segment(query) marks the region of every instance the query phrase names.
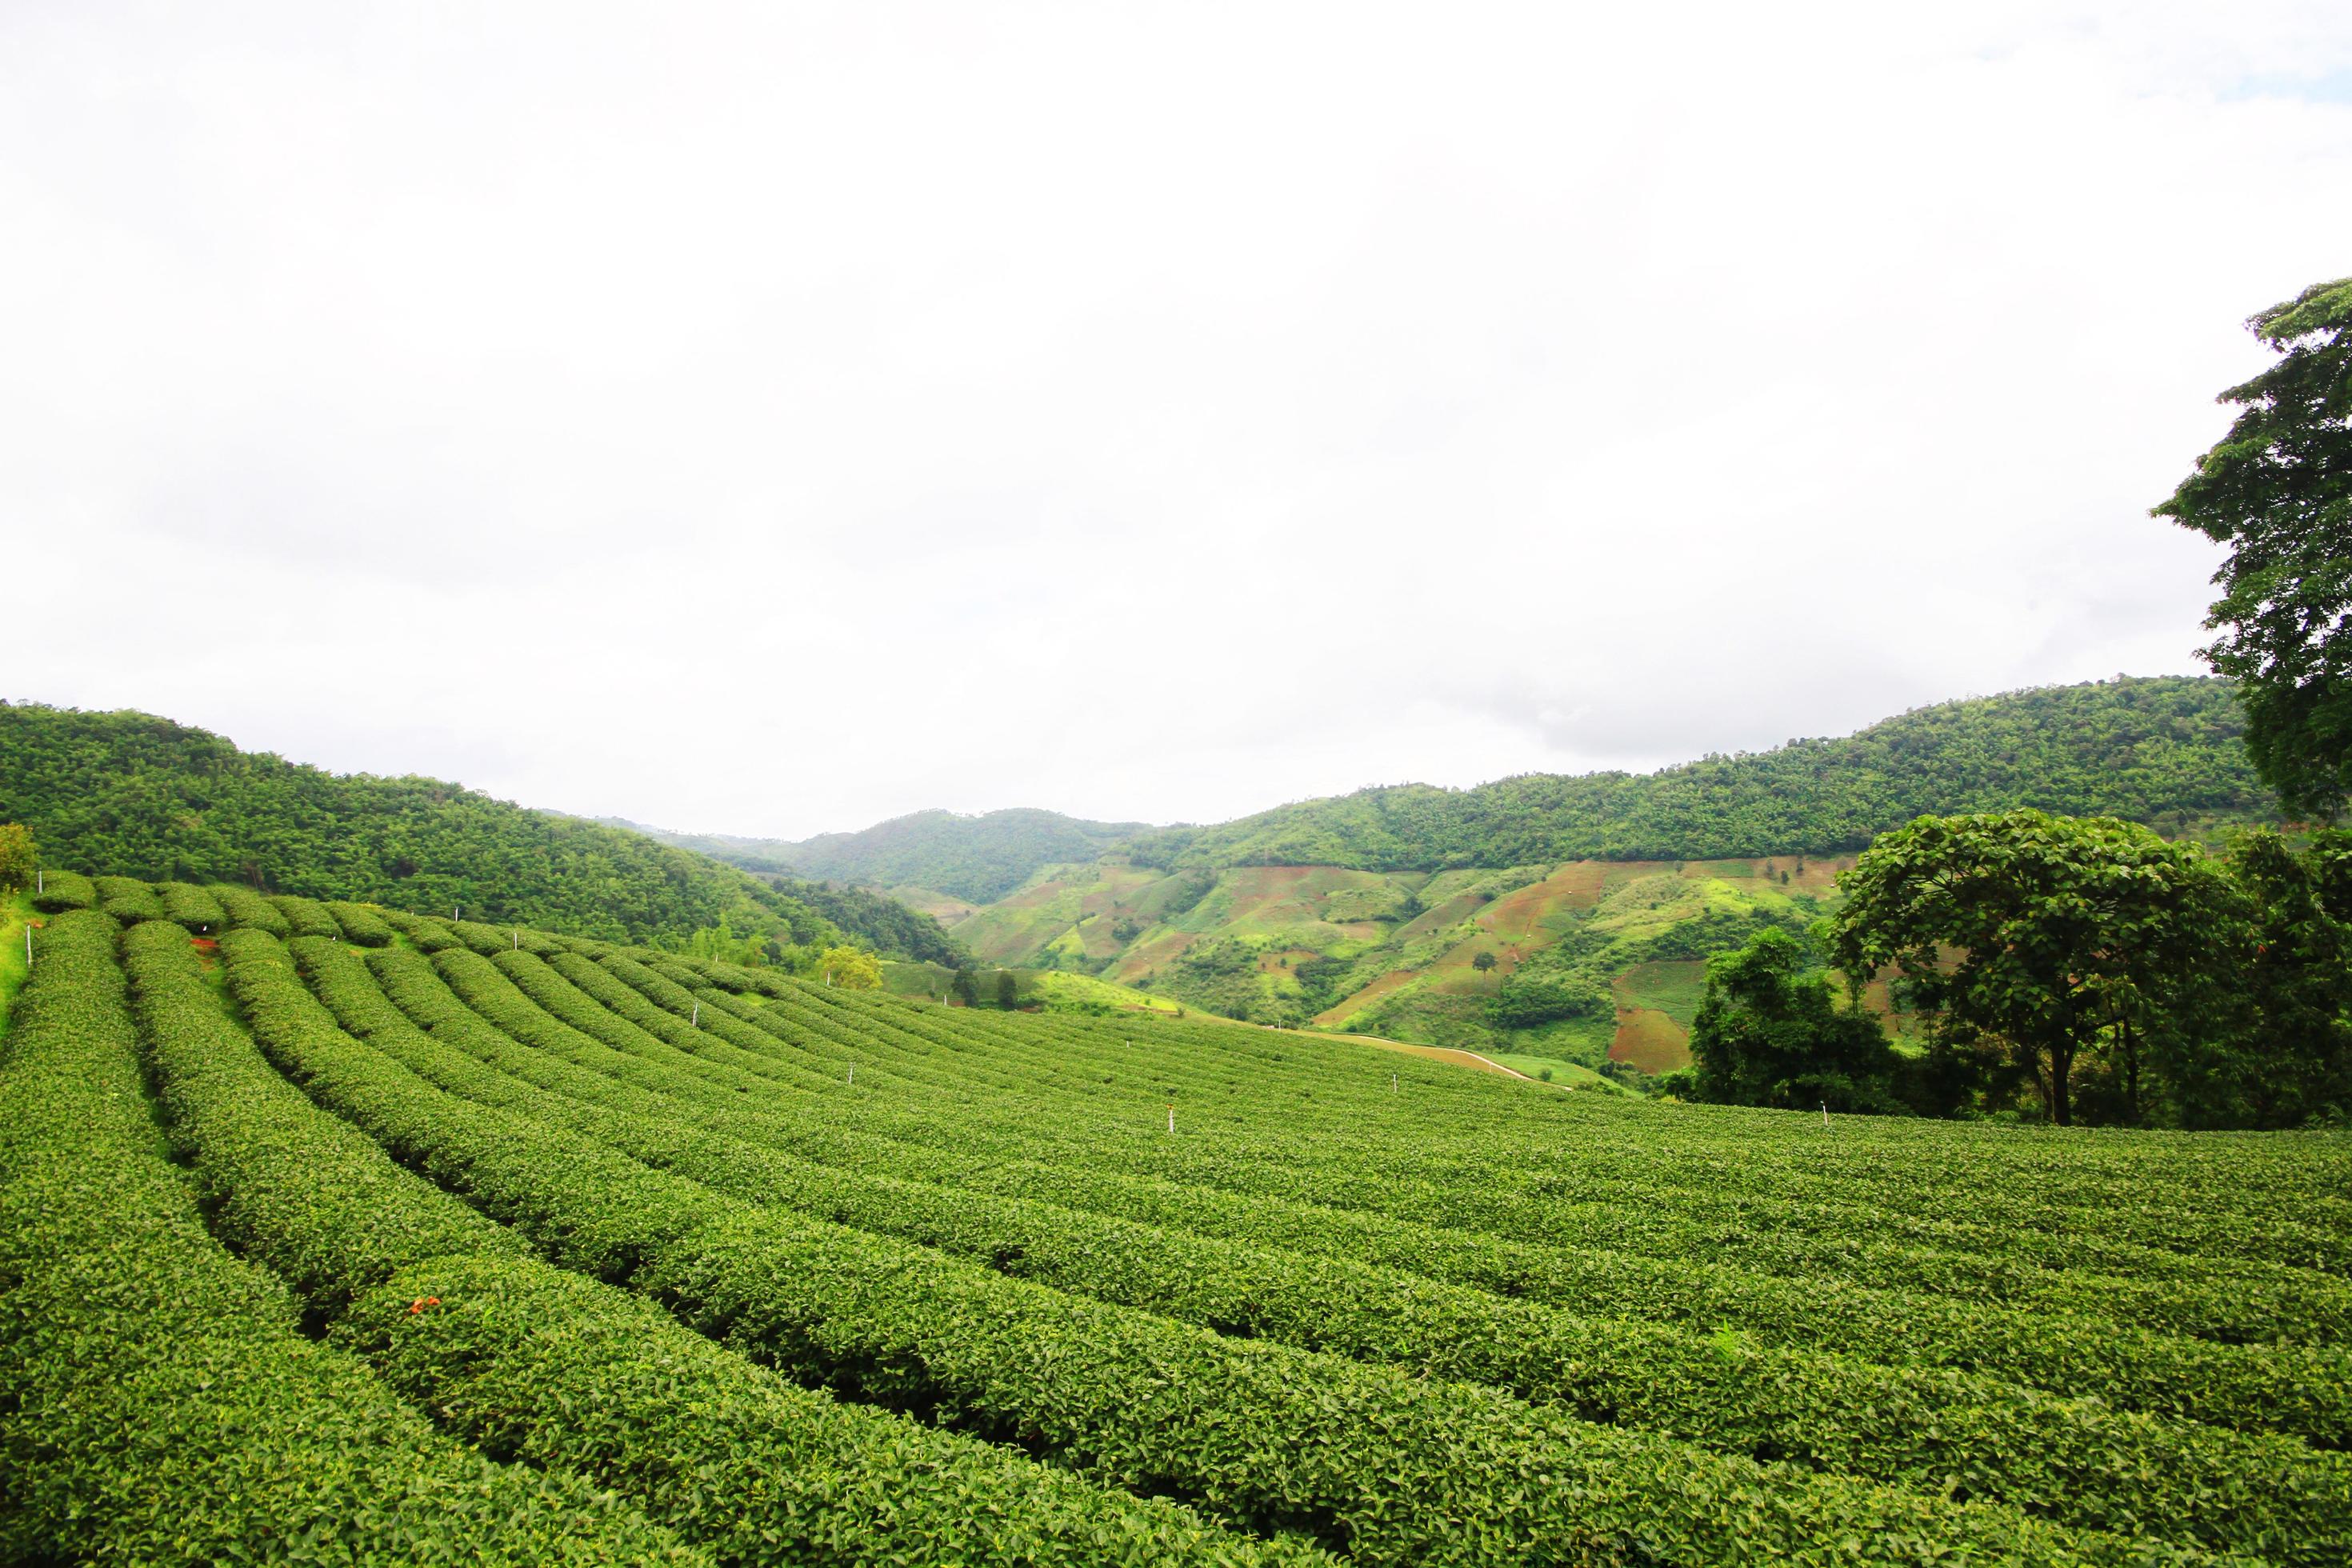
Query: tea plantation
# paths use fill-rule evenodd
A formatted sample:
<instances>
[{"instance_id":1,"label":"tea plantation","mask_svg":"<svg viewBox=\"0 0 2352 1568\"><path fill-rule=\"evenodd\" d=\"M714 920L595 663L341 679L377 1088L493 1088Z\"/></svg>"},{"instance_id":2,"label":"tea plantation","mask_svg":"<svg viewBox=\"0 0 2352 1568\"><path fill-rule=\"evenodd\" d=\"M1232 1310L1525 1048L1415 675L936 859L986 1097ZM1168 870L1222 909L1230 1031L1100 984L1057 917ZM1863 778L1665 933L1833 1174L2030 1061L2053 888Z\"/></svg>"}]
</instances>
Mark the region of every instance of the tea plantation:
<instances>
[{"instance_id":1,"label":"tea plantation","mask_svg":"<svg viewBox=\"0 0 2352 1568\"><path fill-rule=\"evenodd\" d=\"M2084 1132L1678 1106L1557 1089L1329 1040L1191 1018L1034 1016L946 1007L589 940L214 888L47 874L0 1052L0 1561L1540 1564L2345 1563L2352 1539L2352 1142L2337 1135Z\"/></svg>"}]
</instances>

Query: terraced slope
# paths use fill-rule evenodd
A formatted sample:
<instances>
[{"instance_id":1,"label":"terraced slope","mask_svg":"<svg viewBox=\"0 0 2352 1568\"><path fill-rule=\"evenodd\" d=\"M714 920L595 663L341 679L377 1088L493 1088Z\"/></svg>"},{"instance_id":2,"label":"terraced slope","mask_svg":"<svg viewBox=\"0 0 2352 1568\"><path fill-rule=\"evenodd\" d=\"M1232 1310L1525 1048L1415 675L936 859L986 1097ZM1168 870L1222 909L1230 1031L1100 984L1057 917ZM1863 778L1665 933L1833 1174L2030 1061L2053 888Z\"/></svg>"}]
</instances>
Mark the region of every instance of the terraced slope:
<instances>
[{"instance_id":1,"label":"terraced slope","mask_svg":"<svg viewBox=\"0 0 2352 1568\"><path fill-rule=\"evenodd\" d=\"M565 937L297 901L233 908L100 878L47 917L0 1058L0 1201L8 1213L0 1332L0 1453L40 1485L0 1491L0 1542L61 1542L63 1557L205 1561L294 1527L349 1543L341 1560L412 1561L410 1520L384 1503L469 1476L482 1506L449 1515L436 1550L601 1560L1481 1563L2342 1562L2352 1541L2352 1144L2326 1135L2074 1134L1655 1105L1578 1094L1347 1044L1169 1016L1108 1020L971 1012ZM252 1362L191 1344L177 1282L236 1279ZM222 1475L287 1475L321 1440L347 1454L293 1501L223 1502ZM163 1289L143 1287L145 1255L93 1245L124 1232L170 1249ZM303 1414L324 1377L347 1391L326 1429ZM199 1521L181 1546L155 1521Z\"/></svg>"}]
</instances>

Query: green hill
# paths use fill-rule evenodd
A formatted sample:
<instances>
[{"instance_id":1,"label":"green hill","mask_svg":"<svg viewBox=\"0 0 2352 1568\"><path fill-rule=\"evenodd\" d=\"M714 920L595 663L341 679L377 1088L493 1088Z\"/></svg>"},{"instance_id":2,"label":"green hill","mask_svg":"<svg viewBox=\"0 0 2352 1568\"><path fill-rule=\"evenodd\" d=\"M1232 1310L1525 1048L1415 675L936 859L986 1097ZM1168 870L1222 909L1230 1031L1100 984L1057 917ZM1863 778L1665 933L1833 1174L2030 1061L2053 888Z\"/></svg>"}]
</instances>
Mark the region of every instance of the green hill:
<instances>
[{"instance_id":1,"label":"green hill","mask_svg":"<svg viewBox=\"0 0 2352 1568\"><path fill-rule=\"evenodd\" d=\"M278 891L430 912L460 907L468 917L614 939L677 941L722 924L807 943L861 934L886 952L950 963L959 952L930 920L886 900L776 884L710 858L585 820L531 810L435 778L334 774L268 753L243 752L219 735L136 711L93 712L0 701L0 819L31 826L47 864L157 880L240 883Z\"/></svg>"},{"instance_id":2,"label":"green hill","mask_svg":"<svg viewBox=\"0 0 2352 1568\"><path fill-rule=\"evenodd\" d=\"M1037 808L1006 808L972 816L930 809L887 820L861 831L827 833L800 841L712 835L688 835L609 819L672 846L692 849L755 872L794 874L877 887L928 889L982 904L1002 898L1048 865L1087 859L1135 834L1151 831L1150 824L1091 822Z\"/></svg>"},{"instance_id":3,"label":"green hill","mask_svg":"<svg viewBox=\"0 0 2352 1568\"><path fill-rule=\"evenodd\" d=\"M1874 836L1922 814L2032 806L2069 815L2112 815L2179 833L2209 823L2271 818L2275 807L2246 760L2240 708L2229 683L2204 678L2158 678L2034 689L1918 709L1842 739L1801 740L1762 753L1712 757L1653 773L1525 774L1457 791L1412 784L1291 805L1215 826L1164 829L1140 836L1127 846L1133 862L1166 868L1311 865L1386 870L1507 866L1568 859L1687 859L1832 853L1861 848Z\"/></svg>"},{"instance_id":4,"label":"green hill","mask_svg":"<svg viewBox=\"0 0 2352 1568\"><path fill-rule=\"evenodd\" d=\"M2241 721L2229 686L2206 679L2146 679L2028 691L1916 710L1842 740L1801 742L1764 754L1708 759L1654 774L1529 775L1462 791L1408 785L1283 807L1223 826L1150 833L1107 855L1046 869L1008 897L946 921L957 939L993 963L1060 966L1255 1022L1334 1027L1597 1069L1614 1063L1654 1072L1682 1065L1707 955L1738 946L1765 925L1800 931L1836 901L1835 877L1874 834L1921 815L2021 805L2123 816L2195 834L2271 815L2237 739Z\"/></svg>"}]
</instances>

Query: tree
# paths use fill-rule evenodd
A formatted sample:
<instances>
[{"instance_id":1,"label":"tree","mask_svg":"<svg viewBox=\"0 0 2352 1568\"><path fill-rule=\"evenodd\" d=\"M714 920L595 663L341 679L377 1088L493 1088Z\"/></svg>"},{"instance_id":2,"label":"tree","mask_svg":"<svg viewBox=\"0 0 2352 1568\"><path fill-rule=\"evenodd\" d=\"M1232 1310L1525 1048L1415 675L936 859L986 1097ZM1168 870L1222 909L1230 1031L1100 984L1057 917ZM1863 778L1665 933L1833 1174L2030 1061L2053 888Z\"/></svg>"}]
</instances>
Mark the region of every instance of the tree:
<instances>
[{"instance_id":1,"label":"tree","mask_svg":"<svg viewBox=\"0 0 2352 1568\"><path fill-rule=\"evenodd\" d=\"M1588 979L1559 974L1537 974L1522 970L1505 979L1483 1009L1489 1022L1503 1028L1533 1028L1558 1020L1572 1018L1599 1019L1614 1016L1614 998L1608 990Z\"/></svg>"},{"instance_id":2,"label":"tree","mask_svg":"<svg viewBox=\"0 0 2352 1568\"><path fill-rule=\"evenodd\" d=\"M1495 968L1497 962L1493 953L1482 950L1471 960L1471 966L1479 975L1483 976Z\"/></svg>"},{"instance_id":3,"label":"tree","mask_svg":"<svg viewBox=\"0 0 2352 1568\"><path fill-rule=\"evenodd\" d=\"M996 989L997 1005L1003 1010L1015 1010L1018 1005L1018 994L1017 978L1011 969L1000 969L997 973Z\"/></svg>"},{"instance_id":4,"label":"tree","mask_svg":"<svg viewBox=\"0 0 2352 1568\"><path fill-rule=\"evenodd\" d=\"M1706 994L1694 1023L1690 1044L1695 1068L1691 1098L1705 1101L1806 1110L1821 1104L1842 1111L1874 1111L1894 1109L1890 1085L1899 1064L1877 1018L1853 1005L1841 1011L1825 975L1811 973L1806 945L1786 931L1768 927L1743 947L1708 961Z\"/></svg>"},{"instance_id":5,"label":"tree","mask_svg":"<svg viewBox=\"0 0 2352 1568\"><path fill-rule=\"evenodd\" d=\"M21 823L0 824L0 892L15 891L34 884L39 866L38 855L32 830Z\"/></svg>"},{"instance_id":6,"label":"tree","mask_svg":"<svg viewBox=\"0 0 2352 1568\"><path fill-rule=\"evenodd\" d=\"M2021 811L1918 819L1876 841L1840 883L1848 899L1829 924L1832 959L1853 984L1892 964L1942 1044L1956 1050L1990 1046L2032 1080L2052 1121L2072 1122L2076 1064L2089 1053L2105 1057L2118 1078L2124 1119L2140 1121L2151 1045L2210 1029L2225 1005L2224 982L2245 930L2239 900L2225 878L2194 847L2169 844L2149 829L2109 818L2074 818Z\"/></svg>"},{"instance_id":7,"label":"tree","mask_svg":"<svg viewBox=\"0 0 2352 1568\"><path fill-rule=\"evenodd\" d=\"M2234 844L2229 870L2247 903L2252 930L2251 951L2238 973L2242 991L2231 1014L2234 1026L2206 1049L2187 1052L2169 1068L2179 1084L2180 1119L2190 1126L2285 1128L2352 1117L2352 833L2322 828L2299 854L2274 830L2250 831Z\"/></svg>"},{"instance_id":8,"label":"tree","mask_svg":"<svg viewBox=\"0 0 2352 1568\"><path fill-rule=\"evenodd\" d=\"M956 1002L967 1007L978 1005L978 984L975 972L968 965L957 969L951 986L951 993Z\"/></svg>"},{"instance_id":9,"label":"tree","mask_svg":"<svg viewBox=\"0 0 2352 1568\"><path fill-rule=\"evenodd\" d=\"M2221 394L2219 401L2242 408L2226 437L2200 458L2197 470L2155 511L2231 548L2214 580L2224 591L2210 606L2206 625L2223 634L2202 653L2216 672L2236 679L2247 719L2246 742L2256 770L2289 811L2326 821L2341 812L2352 789L2352 278L2316 285L2249 320L2247 328L2283 356L2261 375Z\"/></svg>"},{"instance_id":10,"label":"tree","mask_svg":"<svg viewBox=\"0 0 2352 1568\"><path fill-rule=\"evenodd\" d=\"M851 990L876 990L881 988L882 975L880 962L873 953L846 946L826 948L822 956L821 965L832 984L838 988Z\"/></svg>"}]
</instances>

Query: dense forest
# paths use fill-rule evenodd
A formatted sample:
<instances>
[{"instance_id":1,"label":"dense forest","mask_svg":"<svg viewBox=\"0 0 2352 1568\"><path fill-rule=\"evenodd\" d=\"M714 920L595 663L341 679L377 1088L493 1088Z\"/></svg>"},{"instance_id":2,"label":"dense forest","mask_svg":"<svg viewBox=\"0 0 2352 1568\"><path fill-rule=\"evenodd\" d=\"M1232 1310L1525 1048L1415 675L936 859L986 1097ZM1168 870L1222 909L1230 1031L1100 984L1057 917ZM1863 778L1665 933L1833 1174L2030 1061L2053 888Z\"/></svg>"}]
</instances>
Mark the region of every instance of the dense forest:
<instances>
[{"instance_id":1,"label":"dense forest","mask_svg":"<svg viewBox=\"0 0 2352 1568\"><path fill-rule=\"evenodd\" d=\"M971 963L970 955L944 931L936 920L890 898L863 888L770 876L771 889L822 915L844 931L866 938L879 951L898 957L956 967Z\"/></svg>"},{"instance_id":2,"label":"dense forest","mask_svg":"<svg viewBox=\"0 0 2352 1568\"><path fill-rule=\"evenodd\" d=\"M1129 842L1134 861L1148 866L1324 865L1374 870L1432 869L1590 858L1673 860L1850 851L1921 814L2032 807L2067 815L2112 816L2177 833L2215 823L2274 819L2274 807L2241 744L2244 722L2231 685L2202 678L2157 678L2034 689L1918 709L1842 739L1801 740L1762 753L1712 757L1653 773L1526 774L1458 791L1412 784L1291 805L1213 827L1158 829Z\"/></svg>"},{"instance_id":3,"label":"dense forest","mask_svg":"<svg viewBox=\"0 0 2352 1568\"><path fill-rule=\"evenodd\" d=\"M683 835L607 818L673 846L696 851L758 873L783 873L882 887L919 887L980 903L991 902L1017 889L1043 866L1088 860L1132 835L1151 830L1147 823L1097 823L1036 808L1006 808L971 816L939 809L912 813L856 832L833 832L797 841L713 835Z\"/></svg>"},{"instance_id":4,"label":"dense forest","mask_svg":"<svg viewBox=\"0 0 2352 1568\"><path fill-rule=\"evenodd\" d=\"M224 737L141 712L93 712L0 701L0 819L29 826L47 865L161 880L237 882L269 890L433 912L460 907L468 917L614 939L677 942L725 921L804 945L828 945L847 933L908 956L950 958L957 951L933 921L887 900L763 879L629 832L524 808L439 779L334 774L268 753L244 752Z\"/></svg>"}]
</instances>

